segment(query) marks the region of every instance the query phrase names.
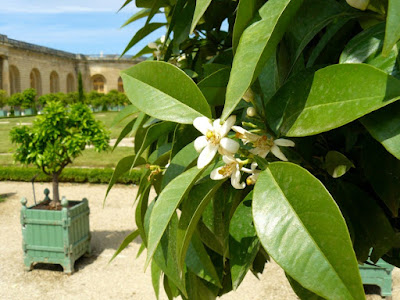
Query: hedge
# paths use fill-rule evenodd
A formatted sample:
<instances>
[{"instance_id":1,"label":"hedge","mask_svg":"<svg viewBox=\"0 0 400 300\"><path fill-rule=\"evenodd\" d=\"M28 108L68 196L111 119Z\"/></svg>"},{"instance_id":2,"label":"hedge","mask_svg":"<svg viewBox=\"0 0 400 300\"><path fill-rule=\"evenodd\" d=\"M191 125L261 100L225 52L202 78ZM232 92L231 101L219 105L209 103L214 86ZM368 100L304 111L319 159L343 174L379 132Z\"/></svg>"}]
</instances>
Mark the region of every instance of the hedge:
<instances>
[{"instance_id":1,"label":"hedge","mask_svg":"<svg viewBox=\"0 0 400 300\"><path fill-rule=\"evenodd\" d=\"M59 182L82 183L104 183L108 184L113 173L113 169L109 168L100 169L84 168L65 168L59 178ZM35 178L35 182L50 182L52 181L51 177L45 174L36 168L30 167L6 167L0 166L0 181L21 181L30 182L35 175L39 175ZM142 169L133 169L132 171L121 176L117 181L117 183L126 184L134 184L138 183L143 171Z\"/></svg>"}]
</instances>

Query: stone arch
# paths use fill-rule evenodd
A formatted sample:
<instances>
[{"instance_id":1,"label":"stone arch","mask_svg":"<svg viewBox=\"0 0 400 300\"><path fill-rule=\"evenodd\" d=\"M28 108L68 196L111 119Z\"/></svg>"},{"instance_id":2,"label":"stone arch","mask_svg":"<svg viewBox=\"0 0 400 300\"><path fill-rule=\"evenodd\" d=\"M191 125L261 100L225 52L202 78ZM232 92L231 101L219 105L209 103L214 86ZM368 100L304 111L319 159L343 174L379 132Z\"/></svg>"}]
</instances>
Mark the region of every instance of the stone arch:
<instances>
[{"instance_id":1,"label":"stone arch","mask_svg":"<svg viewBox=\"0 0 400 300\"><path fill-rule=\"evenodd\" d=\"M50 93L58 93L60 90L60 82L58 73L56 71L52 71L50 74Z\"/></svg>"},{"instance_id":2,"label":"stone arch","mask_svg":"<svg viewBox=\"0 0 400 300\"><path fill-rule=\"evenodd\" d=\"M69 73L67 76L67 93L74 92L75 90L75 82L74 77L72 73Z\"/></svg>"},{"instance_id":3,"label":"stone arch","mask_svg":"<svg viewBox=\"0 0 400 300\"><path fill-rule=\"evenodd\" d=\"M39 96L42 95L42 88L41 75L38 69L37 68L33 68L30 74L30 87L35 89L37 91L37 95Z\"/></svg>"},{"instance_id":4,"label":"stone arch","mask_svg":"<svg viewBox=\"0 0 400 300\"><path fill-rule=\"evenodd\" d=\"M106 81L104 76L100 74L95 74L97 75L92 76L92 86L93 90L94 90L100 93L105 93L106 91Z\"/></svg>"},{"instance_id":5,"label":"stone arch","mask_svg":"<svg viewBox=\"0 0 400 300\"><path fill-rule=\"evenodd\" d=\"M119 77L118 80L118 92L124 93L124 91L123 82L121 77Z\"/></svg>"},{"instance_id":6,"label":"stone arch","mask_svg":"<svg viewBox=\"0 0 400 300\"><path fill-rule=\"evenodd\" d=\"M20 73L18 69L15 65L11 65L9 69L9 73L10 89L10 95L21 92L21 86Z\"/></svg>"}]
</instances>

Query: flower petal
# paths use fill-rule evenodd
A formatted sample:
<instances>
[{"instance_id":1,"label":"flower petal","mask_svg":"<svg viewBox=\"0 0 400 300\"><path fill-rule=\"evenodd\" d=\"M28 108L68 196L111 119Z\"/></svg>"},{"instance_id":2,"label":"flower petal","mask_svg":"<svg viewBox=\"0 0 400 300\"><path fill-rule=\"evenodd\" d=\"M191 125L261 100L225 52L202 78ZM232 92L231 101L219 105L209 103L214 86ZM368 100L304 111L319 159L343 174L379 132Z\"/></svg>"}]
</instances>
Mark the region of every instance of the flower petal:
<instances>
[{"instance_id":1,"label":"flower petal","mask_svg":"<svg viewBox=\"0 0 400 300\"><path fill-rule=\"evenodd\" d=\"M207 165L212 161L218 149L218 145L213 145L209 143L202 151L199 156L197 163L197 167L200 169L204 168Z\"/></svg>"},{"instance_id":2,"label":"flower petal","mask_svg":"<svg viewBox=\"0 0 400 300\"><path fill-rule=\"evenodd\" d=\"M243 128L239 126L232 126L232 128L230 129L234 130L234 131L239 133L242 134L248 133L248 131Z\"/></svg>"},{"instance_id":3,"label":"flower petal","mask_svg":"<svg viewBox=\"0 0 400 300\"><path fill-rule=\"evenodd\" d=\"M226 164L237 163L235 159L232 155L223 155L223 157L222 158L225 163Z\"/></svg>"},{"instance_id":4,"label":"flower petal","mask_svg":"<svg viewBox=\"0 0 400 300\"><path fill-rule=\"evenodd\" d=\"M222 125L219 132L221 136L221 137L226 136L229 131L230 131L232 126L234 125L236 121L236 117L235 115L231 115Z\"/></svg>"},{"instance_id":5,"label":"flower petal","mask_svg":"<svg viewBox=\"0 0 400 300\"><path fill-rule=\"evenodd\" d=\"M283 161L288 161L288 160L284 154L282 153L278 146L274 145L271 148L271 152L279 159Z\"/></svg>"},{"instance_id":6,"label":"flower petal","mask_svg":"<svg viewBox=\"0 0 400 300\"><path fill-rule=\"evenodd\" d=\"M231 182L232 186L236 189L244 189L246 185L245 184L244 182L240 183L241 176L240 172L241 171L237 169L232 173L231 178Z\"/></svg>"},{"instance_id":7,"label":"flower petal","mask_svg":"<svg viewBox=\"0 0 400 300\"><path fill-rule=\"evenodd\" d=\"M294 147L295 145L295 143L293 141L285 139L276 139L275 141L274 139L274 144L278 146L289 147Z\"/></svg>"},{"instance_id":8,"label":"flower petal","mask_svg":"<svg viewBox=\"0 0 400 300\"><path fill-rule=\"evenodd\" d=\"M204 149L207 146L208 142L206 137L205 136L201 136L197 138L196 139L194 142L194 146L197 152L201 152L203 148Z\"/></svg>"},{"instance_id":9,"label":"flower petal","mask_svg":"<svg viewBox=\"0 0 400 300\"><path fill-rule=\"evenodd\" d=\"M193 120L193 126L203 134L206 135L207 133L207 131L214 131L212 124L212 121L206 117L199 117Z\"/></svg>"},{"instance_id":10,"label":"flower petal","mask_svg":"<svg viewBox=\"0 0 400 300\"><path fill-rule=\"evenodd\" d=\"M219 171L224 167L220 167L216 169L215 169L211 172L210 177L213 180L220 180L225 178L229 176L228 175L224 175L219 173Z\"/></svg>"},{"instance_id":11,"label":"flower petal","mask_svg":"<svg viewBox=\"0 0 400 300\"><path fill-rule=\"evenodd\" d=\"M220 140L220 146L225 150L231 153L236 153L239 149L240 146L239 143L231 139L225 137Z\"/></svg>"},{"instance_id":12,"label":"flower petal","mask_svg":"<svg viewBox=\"0 0 400 300\"><path fill-rule=\"evenodd\" d=\"M253 154L261 157L264 158L267 156L270 151L271 150L268 150L260 148L252 148L254 149L250 149L249 152Z\"/></svg>"}]
</instances>

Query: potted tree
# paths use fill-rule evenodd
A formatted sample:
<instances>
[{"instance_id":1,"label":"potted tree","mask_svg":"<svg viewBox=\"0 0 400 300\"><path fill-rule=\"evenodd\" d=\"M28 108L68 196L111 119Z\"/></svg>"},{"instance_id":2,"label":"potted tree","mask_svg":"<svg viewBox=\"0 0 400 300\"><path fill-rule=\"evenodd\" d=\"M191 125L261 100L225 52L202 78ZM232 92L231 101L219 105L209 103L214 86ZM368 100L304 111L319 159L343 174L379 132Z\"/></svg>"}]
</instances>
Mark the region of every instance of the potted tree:
<instances>
[{"instance_id":1,"label":"potted tree","mask_svg":"<svg viewBox=\"0 0 400 300\"><path fill-rule=\"evenodd\" d=\"M21 219L23 235L24 262L27 269L31 270L34 262L40 262L62 264L65 273L72 273L74 262L85 253L90 252L89 214L88 201L68 201L64 199L60 202L59 191L59 178L64 168L83 152L86 146L92 145L96 151L108 150L109 135L99 120L95 120L88 107L83 104L76 104L67 109L59 102L51 102L43 109L43 114L37 117L32 127L23 126L13 128L10 133L12 142L19 145L14 155L15 160L27 165L34 164L46 174L52 177L53 194L51 199L47 196L41 203L30 207L26 207L26 200L22 201Z\"/></svg>"},{"instance_id":2,"label":"potted tree","mask_svg":"<svg viewBox=\"0 0 400 300\"><path fill-rule=\"evenodd\" d=\"M8 99L6 91L2 90L0 90L0 117L2 117L6 116L6 114L4 110L2 110L4 106L5 106L7 102L7 97Z\"/></svg>"}]
</instances>

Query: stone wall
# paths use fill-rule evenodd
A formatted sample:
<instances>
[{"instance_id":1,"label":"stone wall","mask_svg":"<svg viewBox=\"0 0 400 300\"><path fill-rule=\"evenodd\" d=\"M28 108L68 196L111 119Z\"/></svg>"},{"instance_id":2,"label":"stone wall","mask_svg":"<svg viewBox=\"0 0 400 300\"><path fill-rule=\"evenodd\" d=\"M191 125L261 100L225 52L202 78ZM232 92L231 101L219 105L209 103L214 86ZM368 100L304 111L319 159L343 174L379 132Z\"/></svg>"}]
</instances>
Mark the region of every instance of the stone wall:
<instances>
[{"instance_id":1,"label":"stone wall","mask_svg":"<svg viewBox=\"0 0 400 300\"><path fill-rule=\"evenodd\" d=\"M20 92L28 88L33 87L38 90L39 95L50 93L50 73L55 72L57 76L53 76L53 80L58 77L59 92L67 93L67 75L73 76L74 80L74 88L77 89L77 85L78 72L82 73L84 89L87 91L93 90L93 84L92 80L94 76L99 75L105 78L104 87L104 92L108 92L113 89L118 89L118 80L120 76L120 71L140 62L141 59L133 60L129 58L124 58L120 59L115 55L108 55L96 57L70 53L49 48L9 39L4 35L0 35L0 89L6 90L8 94L12 94L16 92Z\"/></svg>"}]
</instances>

